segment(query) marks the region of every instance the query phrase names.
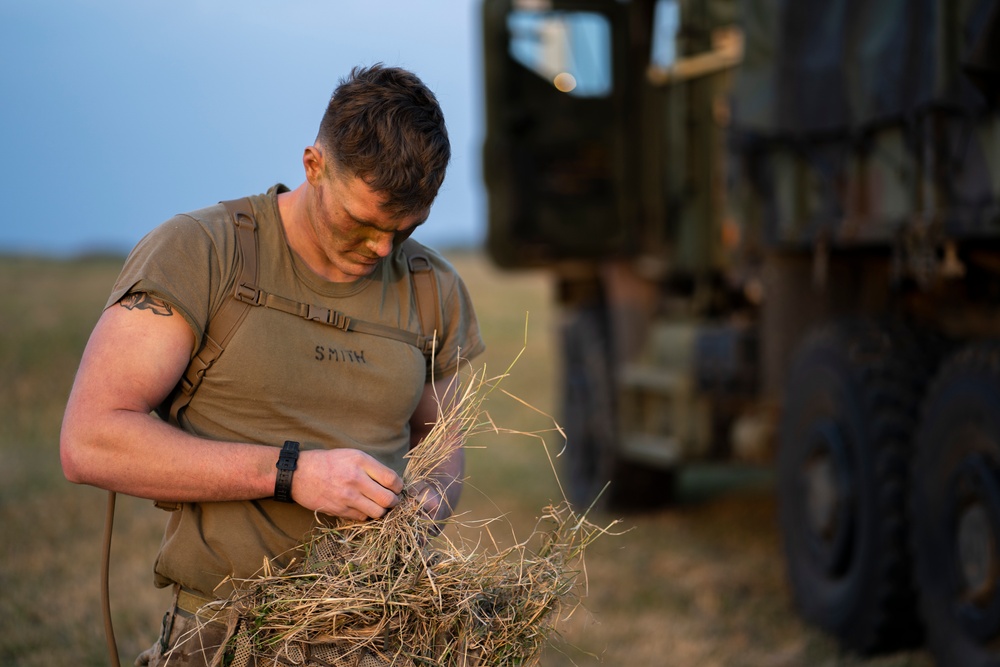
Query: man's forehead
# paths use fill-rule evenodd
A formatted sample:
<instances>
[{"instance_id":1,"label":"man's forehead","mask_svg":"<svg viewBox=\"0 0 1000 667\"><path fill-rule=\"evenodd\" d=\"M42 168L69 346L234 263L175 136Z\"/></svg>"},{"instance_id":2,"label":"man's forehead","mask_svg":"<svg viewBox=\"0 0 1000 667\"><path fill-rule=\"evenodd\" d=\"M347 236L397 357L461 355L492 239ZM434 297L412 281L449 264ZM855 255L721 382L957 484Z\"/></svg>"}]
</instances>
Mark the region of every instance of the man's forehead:
<instances>
[{"instance_id":1,"label":"man's forehead","mask_svg":"<svg viewBox=\"0 0 1000 667\"><path fill-rule=\"evenodd\" d=\"M399 232L412 230L425 223L429 216L427 211L417 214L399 214L394 216L390 216L390 226L384 227L378 224L372 224L371 226L375 227L381 231L390 232Z\"/></svg>"},{"instance_id":2,"label":"man's forehead","mask_svg":"<svg viewBox=\"0 0 1000 667\"><path fill-rule=\"evenodd\" d=\"M345 211L357 223L386 232L396 232L415 228L424 223L429 217L429 210L422 211L415 213L394 213L385 209L385 196L369 190L369 196L363 197L363 201L342 202Z\"/></svg>"},{"instance_id":3,"label":"man's forehead","mask_svg":"<svg viewBox=\"0 0 1000 667\"><path fill-rule=\"evenodd\" d=\"M416 227L424 223L429 216L430 208L416 211L391 211L389 204L390 197L387 192L376 190L371 186L369 180L365 174L356 173L353 177L363 184L364 189L377 204L380 210L380 214L384 215L395 225L402 223L401 229Z\"/></svg>"}]
</instances>

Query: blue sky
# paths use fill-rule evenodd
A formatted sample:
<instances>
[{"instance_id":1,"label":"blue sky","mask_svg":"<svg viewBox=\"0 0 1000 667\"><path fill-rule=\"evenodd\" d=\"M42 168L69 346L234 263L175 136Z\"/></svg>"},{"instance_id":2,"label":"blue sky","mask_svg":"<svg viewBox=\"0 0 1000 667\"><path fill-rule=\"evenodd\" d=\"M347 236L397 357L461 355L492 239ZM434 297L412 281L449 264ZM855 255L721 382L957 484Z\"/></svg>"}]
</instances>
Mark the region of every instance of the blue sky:
<instances>
[{"instance_id":1,"label":"blue sky","mask_svg":"<svg viewBox=\"0 0 1000 667\"><path fill-rule=\"evenodd\" d=\"M222 200L263 191L278 181L293 187L302 182L301 150L313 141L321 114L336 83L353 65L380 62L411 68L436 92L445 113L454 150L448 177L419 239L436 246L478 244L486 231L479 152L482 139L482 91L478 1L418 2L411 0L29 0L0 0L0 187L6 204L0 227L0 253L25 252L63 255L93 251L127 251L145 232L169 216Z\"/></svg>"}]
</instances>

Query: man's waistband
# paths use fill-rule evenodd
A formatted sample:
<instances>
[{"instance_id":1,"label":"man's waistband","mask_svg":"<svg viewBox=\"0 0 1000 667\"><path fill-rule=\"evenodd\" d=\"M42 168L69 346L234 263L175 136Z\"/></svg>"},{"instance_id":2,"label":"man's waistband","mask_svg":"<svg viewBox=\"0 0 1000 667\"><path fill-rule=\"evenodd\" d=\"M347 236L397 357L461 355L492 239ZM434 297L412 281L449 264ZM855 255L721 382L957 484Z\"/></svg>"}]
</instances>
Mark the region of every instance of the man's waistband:
<instances>
[{"instance_id":1,"label":"man's waistband","mask_svg":"<svg viewBox=\"0 0 1000 667\"><path fill-rule=\"evenodd\" d=\"M176 589L176 608L181 611L209 622L226 623L225 614L222 608L223 601L218 599L205 597L194 591L178 585Z\"/></svg>"}]
</instances>

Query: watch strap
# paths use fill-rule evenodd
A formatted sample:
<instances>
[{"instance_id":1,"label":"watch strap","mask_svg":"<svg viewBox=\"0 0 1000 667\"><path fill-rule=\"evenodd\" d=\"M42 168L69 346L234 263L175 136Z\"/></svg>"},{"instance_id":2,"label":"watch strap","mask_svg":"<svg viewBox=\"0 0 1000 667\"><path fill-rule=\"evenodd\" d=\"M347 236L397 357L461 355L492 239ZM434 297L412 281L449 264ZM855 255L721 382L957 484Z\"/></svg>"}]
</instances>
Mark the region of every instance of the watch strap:
<instances>
[{"instance_id":1,"label":"watch strap","mask_svg":"<svg viewBox=\"0 0 1000 667\"><path fill-rule=\"evenodd\" d=\"M299 452L299 443L291 440L284 442L276 466L278 470L274 490L274 500L281 502L290 503L294 502L291 495L293 474L297 467Z\"/></svg>"}]
</instances>

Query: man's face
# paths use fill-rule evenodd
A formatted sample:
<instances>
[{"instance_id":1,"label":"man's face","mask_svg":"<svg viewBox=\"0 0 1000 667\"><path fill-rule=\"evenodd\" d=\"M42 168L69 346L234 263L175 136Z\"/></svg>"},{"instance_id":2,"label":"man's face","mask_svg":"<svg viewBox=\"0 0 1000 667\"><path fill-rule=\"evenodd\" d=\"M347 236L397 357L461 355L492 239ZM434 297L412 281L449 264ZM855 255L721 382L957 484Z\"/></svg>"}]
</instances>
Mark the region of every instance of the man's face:
<instances>
[{"instance_id":1,"label":"man's face","mask_svg":"<svg viewBox=\"0 0 1000 667\"><path fill-rule=\"evenodd\" d=\"M406 239L418 225L426 220L428 212L394 217L382 210L384 196L374 191L360 177L340 172L331 166L314 185L317 194L315 209L312 216L312 231L319 249L335 275L339 273L343 280L352 280L371 274L381 260L388 256L396 245Z\"/></svg>"}]
</instances>

